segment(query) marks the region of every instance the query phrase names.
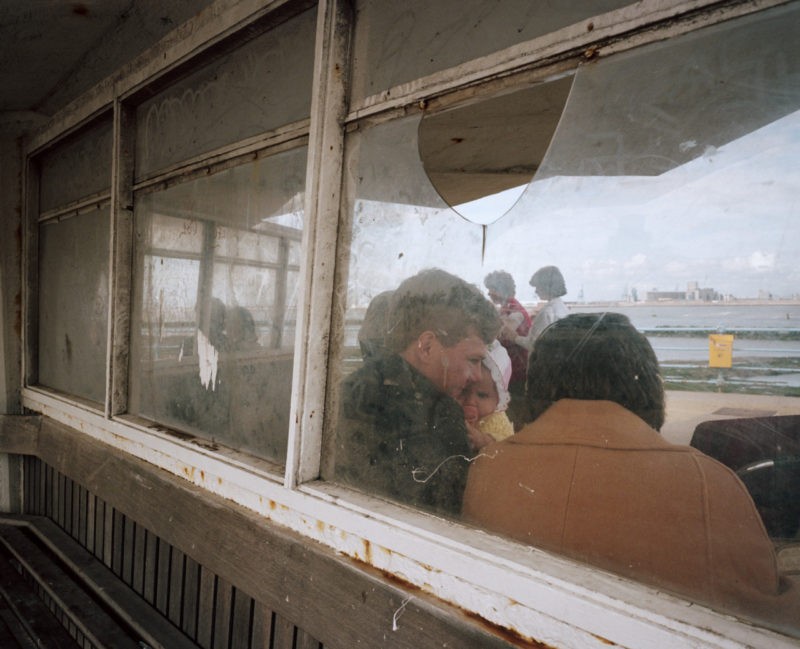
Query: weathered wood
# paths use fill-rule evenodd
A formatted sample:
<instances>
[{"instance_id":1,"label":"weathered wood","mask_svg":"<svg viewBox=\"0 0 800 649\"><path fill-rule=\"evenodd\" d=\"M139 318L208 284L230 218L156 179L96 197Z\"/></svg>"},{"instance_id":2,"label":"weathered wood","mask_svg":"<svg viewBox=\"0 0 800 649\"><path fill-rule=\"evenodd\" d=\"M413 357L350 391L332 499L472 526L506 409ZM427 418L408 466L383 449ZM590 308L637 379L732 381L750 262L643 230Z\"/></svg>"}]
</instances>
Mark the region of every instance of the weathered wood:
<instances>
[{"instance_id":1,"label":"weathered wood","mask_svg":"<svg viewBox=\"0 0 800 649\"><path fill-rule=\"evenodd\" d=\"M318 4L318 12L312 101L304 211L303 248L309 257L301 270L301 291L297 311L297 338L303 343L296 346L292 378L290 427L285 475L285 484L291 487L319 476L323 419L313 414L324 411L326 390L329 334L335 269L344 148L343 122L346 112L350 47L355 17L352 3L345 0L321 0Z\"/></svg>"},{"instance_id":2,"label":"weathered wood","mask_svg":"<svg viewBox=\"0 0 800 649\"><path fill-rule=\"evenodd\" d=\"M6 649L39 649L26 631L22 623L16 616L4 597L0 596L0 640L2 640L2 646Z\"/></svg>"},{"instance_id":3,"label":"weathered wood","mask_svg":"<svg viewBox=\"0 0 800 649\"><path fill-rule=\"evenodd\" d=\"M213 631L216 578L214 574L206 568L202 566L200 574L200 582L196 642L205 649L212 647L212 637Z\"/></svg>"},{"instance_id":4,"label":"weathered wood","mask_svg":"<svg viewBox=\"0 0 800 649\"><path fill-rule=\"evenodd\" d=\"M87 531L88 523L87 519L88 509L88 491L80 485L76 485L76 490L75 494L77 501L77 521L76 525L77 529L76 539L82 546L86 547L87 543Z\"/></svg>"},{"instance_id":5,"label":"weathered wood","mask_svg":"<svg viewBox=\"0 0 800 649\"><path fill-rule=\"evenodd\" d=\"M104 543L103 532L105 528L105 502L100 498L96 496L95 505L94 540L93 553L99 560L103 561L103 551Z\"/></svg>"},{"instance_id":6,"label":"weathered wood","mask_svg":"<svg viewBox=\"0 0 800 649\"><path fill-rule=\"evenodd\" d=\"M73 536L81 545L86 546L86 503L87 493L85 489L76 483L73 492Z\"/></svg>"},{"instance_id":7,"label":"weathered wood","mask_svg":"<svg viewBox=\"0 0 800 649\"><path fill-rule=\"evenodd\" d=\"M63 508L62 510L63 486L64 482L60 473L54 468L52 478L53 482L51 487L52 491L52 518L57 524L63 528Z\"/></svg>"},{"instance_id":8,"label":"weathered wood","mask_svg":"<svg viewBox=\"0 0 800 649\"><path fill-rule=\"evenodd\" d=\"M23 340L21 357L23 381L23 385L34 385L38 383L39 350L38 340L39 320L38 296L39 292L39 278L38 257L39 235L38 218L40 206L40 178L38 162L29 156L26 163L26 171L24 178L25 209L22 220L23 240L23 279L22 283L23 307Z\"/></svg>"},{"instance_id":9,"label":"weathered wood","mask_svg":"<svg viewBox=\"0 0 800 649\"><path fill-rule=\"evenodd\" d=\"M114 573L121 578L122 576L122 568L124 552L124 536L125 516L115 508L111 516L112 523L111 567Z\"/></svg>"},{"instance_id":10,"label":"weathered wood","mask_svg":"<svg viewBox=\"0 0 800 649\"><path fill-rule=\"evenodd\" d=\"M214 649L229 649L230 629L233 599L233 588L229 582L222 577L218 576L215 601L214 614L215 621L214 625L213 644Z\"/></svg>"},{"instance_id":11,"label":"weathered wood","mask_svg":"<svg viewBox=\"0 0 800 649\"><path fill-rule=\"evenodd\" d=\"M391 631L386 647L454 646L511 647L510 643L468 620L464 615L431 596L389 581L383 576L279 526L235 504L142 461L126 455L46 418L40 430L39 457L101 496L108 504L159 535L167 549L172 545L203 566L201 574L201 604L198 616L198 644L210 648L210 630L206 626L212 618L214 596L208 604L208 581L216 574L331 648L351 648L353 638L383 638L386 631ZM402 623L393 631L392 623L395 612L404 605ZM160 596L163 575L159 569L157 607L166 612Z\"/></svg>"},{"instance_id":12,"label":"weathered wood","mask_svg":"<svg viewBox=\"0 0 800 649\"><path fill-rule=\"evenodd\" d=\"M169 595L169 573L171 565L171 557L172 547L163 539L159 537L158 543L157 562L155 567L156 581L156 589L155 606L162 614L167 615L168 611Z\"/></svg>"},{"instance_id":13,"label":"weathered wood","mask_svg":"<svg viewBox=\"0 0 800 649\"><path fill-rule=\"evenodd\" d=\"M187 556L186 558L183 601L183 609L181 627L188 636L194 638L197 632L197 615L199 602L200 586L200 566L194 560Z\"/></svg>"},{"instance_id":14,"label":"weathered wood","mask_svg":"<svg viewBox=\"0 0 800 649\"><path fill-rule=\"evenodd\" d=\"M230 649L250 649L250 637L253 601L251 598L241 591L234 589L233 594L233 607L231 627Z\"/></svg>"},{"instance_id":15,"label":"weathered wood","mask_svg":"<svg viewBox=\"0 0 800 649\"><path fill-rule=\"evenodd\" d=\"M5 550L0 553L0 604L5 605L11 615L3 615L3 619L8 621L9 629L19 641L17 646L27 649L34 647L38 649L75 649L76 644L64 628L53 615L49 608L38 596L33 589L9 563ZM11 638L2 638L2 647L11 646Z\"/></svg>"},{"instance_id":16,"label":"weathered wood","mask_svg":"<svg viewBox=\"0 0 800 649\"><path fill-rule=\"evenodd\" d=\"M135 629L137 637L155 649L196 649L195 645L179 630L136 594L105 566L50 521L42 517L19 517L0 517L0 529L4 532L12 525L24 527L61 560L72 574L79 577L85 585L93 591L95 597L103 601L108 608L131 629Z\"/></svg>"},{"instance_id":17,"label":"weathered wood","mask_svg":"<svg viewBox=\"0 0 800 649\"><path fill-rule=\"evenodd\" d=\"M109 417L127 411L129 349L133 246L133 194L132 190L136 131L135 124L135 109L116 99L114 103L113 116L113 141L111 195L111 262L110 283L112 288L109 303L107 365L109 369L107 376L105 412Z\"/></svg>"},{"instance_id":18,"label":"weathered wood","mask_svg":"<svg viewBox=\"0 0 800 649\"><path fill-rule=\"evenodd\" d=\"M272 649L294 649L295 625L287 619L277 614L273 621L273 632Z\"/></svg>"},{"instance_id":19,"label":"weathered wood","mask_svg":"<svg viewBox=\"0 0 800 649\"><path fill-rule=\"evenodd\" d=\"M127 517L123 519L123 543L120 549L122 556L121 576L124 582L128 585L132 587L133 583L133 567L135 551L134 539L135 537L135 522L131 519Z\"/></svg>"},{"instance_id":20,"label":"weathered wood","mask_svg":"<svg viewBox=\"0 0 800 649\"><path fill-rule=\"evenodd\" d=\"M158 540L156 535L147 530L145 534L145 562L143 592L142 594L145 600L152 605L155 605L156 591L156 573L158 546Z\"/></svg>"},{"instance_id":21,"label":"weathered wood","mask_svg":"<svg viewBox=\"0 0 800 649\"><path fill-rule=\"evenodd\" d=\"M271 641L273 617L273 612L260 602L255 600L253 609L251 649L271 649Z\"/></svg>"},{"instance_id":22,"label":"weathered wood","mask_svg":"<svg viewBox=\"0 0 800 649\"><path fill-rule=\"evenodd\" d=\"M63 487L64 491L62 500L64 508L63 519L63 526L69 535L73 535L73 525L74 521L73 517L74 501L74 482L66 476L62 476L63 480Z\"/></svg>"},{"instance_id":23,"label":"weathered wood","mask_svg":"<svg viewBox=\"0 0 800 649\"><path fill-rule=\"evenodd\" d=\"M302 629L298 629L296 635L294 649L321 649L321 643Z\"/></svg>"},{"instance_id":24,"label":"weathered wood","mask_svg":"<svg viewBox=\"0 0 800 649\"><path fill-rule=\"evenodd\" d=\"M168 619L179 628L181 624L185 558L184 553L174 547L171 552L171 557L168 604Z\"/></svg>"},{"instance_id":25,"label":"weathered wood","mask_svg":"<svg viewBox=\"0 0 800 649\"><path fill-rule=\"evenodd\" d=\"M146 538L145 529L140 525L136 524L134 528L134 538L132 586L133 590L141 595L144 591L144 582L146 566Z\"/></svg>"},{"instance_id":26,"label":"weathered wood","mask_svg":"<svg viewBox=\"0 0 800 649\"><path fill-rule=\"evenodd\" d=\"M97 514L96 510L98 498L87 491L86 529L86 537L85 546L89 552L94 554L95 548L95 533L96 518Z\"/></svg>"},{"instance_id":27,"label":"weathered wood","mask_svg":"<svg viewBox=\"0 0 800 649\"><path fill-rule=\"evenodd\" d=\"M34 577L43 586L50 596L67 615L74 626L72 635L76 638L78 629L99 648L116 649L139 649L138 641L116 620L100 607L95 602L89 594L77 586L68 573L63 570L16 527L0 524L0 538L8 550Z\"/></svg>"},{"instance_id":28,"label":"weathered wood","mask_svg":"<svg viewBox=\"0 0 800 649\"><path fill-rule=\"evenodd\" d=\"M48 500L47 485L47 472L48 468L37 458L30 457L30 459L35 462L36 471L39 478L38 488L38 511L44 513L47 507Z\"/></svg>"}]
</instances>

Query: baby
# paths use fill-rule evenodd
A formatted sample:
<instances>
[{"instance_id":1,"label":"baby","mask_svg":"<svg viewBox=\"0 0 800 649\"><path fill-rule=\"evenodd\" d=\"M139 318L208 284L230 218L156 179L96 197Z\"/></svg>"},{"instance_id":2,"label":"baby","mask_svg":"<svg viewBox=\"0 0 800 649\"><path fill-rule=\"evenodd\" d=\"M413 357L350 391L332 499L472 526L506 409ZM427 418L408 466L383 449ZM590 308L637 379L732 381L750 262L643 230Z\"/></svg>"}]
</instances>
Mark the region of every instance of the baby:
<instances>
[{"instance_id":1,"label":"baby","mask_svg":"<svg viewBox=\"0 0 800 649\"><path fill-rule=\"evenodd\" d=\"M496 339L488 347L487 356L483 359L481 380L466 387L459 400L464 411L472 450L476 451L493 442L505 439L514 433L513 425L505 412L510 401L510 395L508 391L508 384L511 373L511 361L505 348Z\"/></svg>"}]
</instances>

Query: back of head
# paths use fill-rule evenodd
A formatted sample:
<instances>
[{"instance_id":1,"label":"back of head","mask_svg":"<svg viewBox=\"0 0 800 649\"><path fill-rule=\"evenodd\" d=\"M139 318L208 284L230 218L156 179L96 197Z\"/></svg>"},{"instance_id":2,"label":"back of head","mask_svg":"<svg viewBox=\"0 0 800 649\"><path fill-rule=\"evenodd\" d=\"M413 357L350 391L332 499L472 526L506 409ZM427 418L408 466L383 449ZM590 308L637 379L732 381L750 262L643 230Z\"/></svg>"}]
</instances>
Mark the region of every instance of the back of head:
<instances>
[{"instance_id":1,"label":"back of head","mask_svg":"<svg viewBox=\"0 0 800 649\"><path fill-rule=\"evenodd\" d=\"M389 326L388 315L393 291L384 291L373 298L367 308L363 322L358 334L358 340L363 356L368 357L380 352L385 344L384 340L386 332Z\"/></svg>"},{"instance_id":2,"label":"back of head","mask_svg":"<svg viewBox=\"0 0 800 649\"><path fill-rule=\"evenodd\" d=\"M548 327L537 340L529 358L526 395L532 418L536 418L553 403L561 399L609 400L619 404L636 414L657 431L664 423L664 390L655 353L646 338L634 328L626 316L615 313L583 314L579 313L567 316Z\"/></svg>"},{"instance_id":3,"label":"back of head","mask_svg":"<svg viewBox=\"0 0 800 649\"><path fill-rule=\"evenodd\" d=\"M547 295L551 298L561 297L567 293L564 277L556 266L545 266L538 269L533 275L530 280L530 285L540 290L540 292Z\"/></svg>"},{"instance_id":4,"label":"back of head","mask_svg":"<svg viewBox=\"0 0 800 649\"><path fill-rule=\"evenodd\" d=\"M484 279L484 284L488 290L493 290L505 299L515 296L515 283L513 278L508 272L501 270L490 272Z\"/></svg>"},{"instance_id":5,"label":"back of head","mask_svg":"<svg viewBox=\"0 0 800 649\"><path fill-rule=\"evenodd\" d=\"M427 269L403 281L394 292L389 309L386 345L391 352L402 353L423 331L433 331L441 342L448 347L453 346L473 333L489 344L499 331L499 320L494 306L482 294L478 288L458 277L440 269Z\"/></svg>"}]
</instances>

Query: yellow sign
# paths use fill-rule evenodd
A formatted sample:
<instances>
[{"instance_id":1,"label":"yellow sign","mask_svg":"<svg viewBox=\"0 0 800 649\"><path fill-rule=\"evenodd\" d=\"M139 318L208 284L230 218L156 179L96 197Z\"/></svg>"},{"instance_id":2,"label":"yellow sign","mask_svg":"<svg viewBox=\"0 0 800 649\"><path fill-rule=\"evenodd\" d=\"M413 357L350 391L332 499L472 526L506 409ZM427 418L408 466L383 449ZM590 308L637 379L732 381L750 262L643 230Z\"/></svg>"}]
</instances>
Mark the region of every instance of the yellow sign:
<instances>
[{"instance_id":1,"label":"yellow sign","mask_svg":"<svg viewBox=\"0 0 800 649\"><path fill-rule=\"evenodd\" d=\"M729 334L709 334L709 367L728 368L732 367L732 352L734 335Z\"/></svg>"}]
</instances>

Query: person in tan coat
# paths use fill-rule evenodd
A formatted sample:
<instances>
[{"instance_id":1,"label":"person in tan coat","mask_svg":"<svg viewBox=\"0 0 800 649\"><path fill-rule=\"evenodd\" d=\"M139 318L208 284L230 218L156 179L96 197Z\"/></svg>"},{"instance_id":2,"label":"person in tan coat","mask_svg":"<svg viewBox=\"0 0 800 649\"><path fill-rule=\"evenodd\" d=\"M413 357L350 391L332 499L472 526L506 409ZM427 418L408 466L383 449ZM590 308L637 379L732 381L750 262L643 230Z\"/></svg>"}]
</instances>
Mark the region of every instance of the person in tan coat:
<instances>
[{"instance_id":1,"label":"person in tan coat","mask_svg":"<svg viewBox=\"0 0 800 649\"><path fill-rule=\"evenodd\" d=\"M656 586L721 609L776 624L780 629L797 634L800 629L800 590L796 583L778 574L774 549L746 487L730 469L692 447L669 444L657 433L664 421L664 393L654 352L647 341L622 314L573 314L550 326L537 342L529 361L527 398L534 420L509 439L486 447L470 469L463 505L464 518L501 534Z\"/></svg>"}]
</instances>

